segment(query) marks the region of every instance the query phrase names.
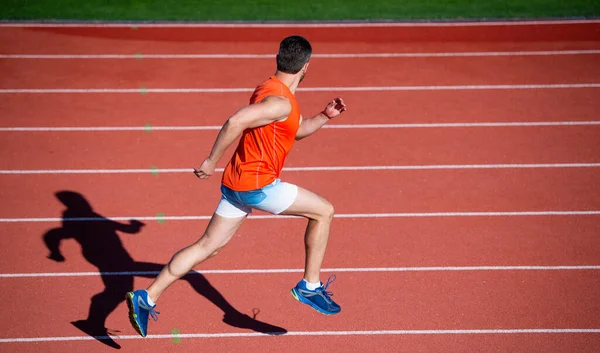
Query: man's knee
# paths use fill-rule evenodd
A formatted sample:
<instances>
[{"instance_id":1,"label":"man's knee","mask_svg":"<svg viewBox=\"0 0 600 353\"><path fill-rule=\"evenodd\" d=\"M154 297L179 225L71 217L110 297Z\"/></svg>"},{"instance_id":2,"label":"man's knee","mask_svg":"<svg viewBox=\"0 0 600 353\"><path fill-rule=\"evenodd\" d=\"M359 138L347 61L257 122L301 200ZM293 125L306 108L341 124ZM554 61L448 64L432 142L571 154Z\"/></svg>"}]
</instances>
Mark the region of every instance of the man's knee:
<instances>
[{"instance_id":1,"label":"man's knee","mask_svg":"<svg viewBox=\"0 0 600 353\"><path fill-rule=\"evenodd\" d=\"M211 253L208 257L209 258L215 257L222 249L224 247L220 247L218 248Z\"/></svg>"},{"instance_id":2,"label":"man's knee","mask_svg":"<svg viewBox=\"0 0 600 353\"><path fill-rule=\"evenodd\" d=\"M334 207L329 201L325 200L324 203L322 212L322 216L325 220L330 221L333 219L335 211Z\"/></svg>"}]
</instances>

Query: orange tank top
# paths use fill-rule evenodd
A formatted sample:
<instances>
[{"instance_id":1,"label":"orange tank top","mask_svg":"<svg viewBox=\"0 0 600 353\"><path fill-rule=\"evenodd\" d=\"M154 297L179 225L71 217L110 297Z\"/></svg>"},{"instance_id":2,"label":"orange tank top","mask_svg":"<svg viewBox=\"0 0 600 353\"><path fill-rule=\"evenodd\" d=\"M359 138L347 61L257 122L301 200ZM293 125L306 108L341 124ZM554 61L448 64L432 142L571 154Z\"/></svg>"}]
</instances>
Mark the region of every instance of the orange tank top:
<instances>
[{"instance_id":1,"label":"orange tank top","mask_svg":"<svg viewBox=\"0 0 600 353\"><path fill-rule=\"evenodd\" d=\"M286 158L295 143L295 138L300 122L300 111L299 106L294 95L287 86L274 76L272 76L257 87L250 99L250 104L258 103L268 96L274 95L287 97L292 105L292 110L287 119L256 128L246 129L241 136L239 144L223 173L222 184L235 191L245 191L259 189L269 184L279 177Z\"/></svg>"}]
</instances>

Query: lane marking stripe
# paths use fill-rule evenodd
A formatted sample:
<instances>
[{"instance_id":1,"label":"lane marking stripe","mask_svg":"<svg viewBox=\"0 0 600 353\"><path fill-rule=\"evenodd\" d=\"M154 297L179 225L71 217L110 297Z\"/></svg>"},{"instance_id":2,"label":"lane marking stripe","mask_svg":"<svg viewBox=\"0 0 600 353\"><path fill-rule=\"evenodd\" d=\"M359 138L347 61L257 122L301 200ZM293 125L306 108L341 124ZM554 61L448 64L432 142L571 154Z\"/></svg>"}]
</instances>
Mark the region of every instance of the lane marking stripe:
<instances>
[{"instance_id":1,"label":"lane marking stripe","mask_svg":"<svg viewBox=\"0 0 600 353\"><path fill-rule=\"evenodd\" d=\"M476 335L519 334L575 334L600 333L600 329L593 328L589 329L573 329L568 328L564 329L474 329L444 330L381 330L359 331L290 331L278 337L293 336L348 336L371 335ZM0 343L22 343L45 342L70 341L89 341L97 339L102 340L114 339L118 340L143 339L140 335L120 335L118 336L78 336L56 337L33 337L11 338L0 338ZM194 338L221 338L244 337L272 337L263 333L254 332L252 333L219 333L171 334L151 334L146 336L145 339L153 339Z\"/></svg>"},{"instance_id":2,"label":"lane marking stripe","mask_svg":"<svg viewBox=\"0 0 600 353\"><path fill-rule=\"evenodd\" d=\"M515 51L473 52L417 52L395 53L345 53L313 54L312 58L334 59L343 58L417 58L440 57L490 57L513 56L544 56L567 55L593 55L600 54L600 50L596 49L586 49L582 50ZM273 54L241 54L237 53L225 54L202 54L143 54L143 57L138 54L0 54L0 59L134 59L138 60L142 57L145 59L272 59L276 56Z\"/></svg>"},{"instance_id":3,"label":"lane marking stripe","mask_svg":"<svg viewBox=\"0 0 600 353\"><path fill-rule=\"evenodd\" d=\"M378 129L401 128L441 128L464 127L523 127L546 126L571 126L594 125L600 125L600 121L557 121L553 122L483 122L461 123L417 123L395 124L336 124L324 125L323 128L340 129L363 128ZM219 125L217 129L222 128Z\"/></svg>"},{"instance_id":4,"label":"lane marking stripe","mask_svg":"<svg viewBox=\"0 0 600 353\"><path fill-rule=\"evenodd\" d=\"M418 165L372 166L331 166L309 167L285 167L282 171L295 172L326 171L364 171L371 170L375 171L386 170L450 170L473 169L526 169L549 168L595 168L600 167L600 163L557 163L553 164L479 164L457 165ZM152 167L147 169L80 169L48 170L0 170L0 175L12 175L57 174L126 174L149 173L153 174L160 173L189 173L193 171L193 168L183 168L161 169L156 167ZM223 172L223 168L217 168L214 172Z\"/></svg>"},{"instance_id":5,"label":"lane marking stripe","mask_svg":"<svg viewBox=\"0 0 600 353\"><path fill-rule=\"evenodd\" d=\"M585 270L600 270L600 265L588 265L584 266L459 266L437 267L400 267L378 268L324 268L321 272L347 272L352 273L375 272L436 272L459 271L562 271ZM0 278L22 278L55 277L76 277L99 276L146 276L158 275L159 271L121 271L117 272L64 272L42 273L0 273ZM187 273L191 275L202 274L267 274L290 273L302 273L304 269L238 269L234 270L207 270L191 271Z\"/></svg>"},{"instance_id":6,"label":"lane marking stripe","mask_svg":"<svg viewBox=\"0 0 600 353\"><path fill-rule=\"evenodd\" d=\"M335 214L333 218L401 218L424 217L511 217L534 216L569 216L592 215L600 215L600 211L596 210L583 210L581 211L526 211L504 212L433 212L411 213L379 213ZM150 221L155 221L159 218L155 216L118 216L116 217L96 217L62 218L53 217L41 218L0 218L0 223L19 223L42 222L93 222L116 221L128 221L132 219ZM212 216L165 216L160 219L175 221L186 221L209 220ZM247 218L260 220L269 219L292 219L301 217L282 215L251 215Z\"/></svg>"},{"instance_id":7,"label":"lane marking stripe","mask_svg":"<svg viewBox=\"0 0 600 353\"><path fill-rule=\"evenodd\" d=\"M179 23L174 22L154 23L129 21L125 22L112 23L100 22L78 22L74 23L68 22L56 23L40 22L0 22L0 27L19 27L79 28L104 28L109 27L131 29L131 27L144 28L344 28L381 27L385 28L390 27L478 27L501 26L533 26L583 24L596 24L600 23L600 19L570 19L556 20L522 20L504 21L500 20L480 21L458 21L386 22L349 21L327 22L290 22L268 23L253 23L249 22L231 23L224 22L208 23L187 23L183 22Z\"/></svg>"},{"instance_id":8,"label":"lane marking stripe","mask_svg":"<svg viewBox=\"0 0 600 353\"><path fill-rule=\"evenodd\" d=\"M576 83L574 84L533 84L511 85L452 85L442 86L438 85L424 86L380 86L348 87L314 87L298 88L297 91L311 92L328 91L357 91L361 92L368 91L429 91L452 90L499 90L522 89L564 89L587 88L600 88L600 83ZM62 89L0 89L0 93L7 94L46 93L140 93L139 88L102 88L94 89L88 88L74 89ZM242 93L253 92L255 88L146 88L145 93Z\"/></svg>"},{"instance_id":9,"label":"lane marking stripe","mask_svg":"<svg viewBox=\"0 0 600 353\"><path fill-rule=\"evenodd\" d=\"M554 122L499 122L445 123L415 123L393 124L335 124L325 125L321 128L328 129L371 129L426 128L443 128L466 127L525 127L548 126L577 126L600 125L600 121L558 121ZM149 126L111 126L89 127L0 127L0 132L61 132L84 131L148 131ZM152 131L193 131L220 130L223 126L210 126L151 126Z\"/></svg>"}]
</instances>

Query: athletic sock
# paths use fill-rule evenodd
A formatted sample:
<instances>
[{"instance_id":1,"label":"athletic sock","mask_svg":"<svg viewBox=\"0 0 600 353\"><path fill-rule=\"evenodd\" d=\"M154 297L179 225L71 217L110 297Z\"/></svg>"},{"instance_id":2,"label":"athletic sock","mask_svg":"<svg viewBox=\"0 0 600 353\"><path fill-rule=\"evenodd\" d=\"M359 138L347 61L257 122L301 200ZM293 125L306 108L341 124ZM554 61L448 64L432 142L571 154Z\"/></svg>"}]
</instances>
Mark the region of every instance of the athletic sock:
<instances>
[{"instance_id":1,"label":"athletic sock","mask_svg":"<svg viewBox=\"0 0 600 353\"><path fill-rule=\"evenodd\" d=\"M155 305L155 304L152 300L148 294L146 299L148 304L152 307L156 306Z\"/></svg>"},{"instance_id":2,"label":"athletic sock","mask_svg":"<svg viewBox=\"0 0 600 353\"><path fill-rule=\"evenodd\" d=\"M322 286L320 282L316 282L312 283L307 281L304 278L303 280L308 290L314 290Z\"/></svg>"}]
</instances>

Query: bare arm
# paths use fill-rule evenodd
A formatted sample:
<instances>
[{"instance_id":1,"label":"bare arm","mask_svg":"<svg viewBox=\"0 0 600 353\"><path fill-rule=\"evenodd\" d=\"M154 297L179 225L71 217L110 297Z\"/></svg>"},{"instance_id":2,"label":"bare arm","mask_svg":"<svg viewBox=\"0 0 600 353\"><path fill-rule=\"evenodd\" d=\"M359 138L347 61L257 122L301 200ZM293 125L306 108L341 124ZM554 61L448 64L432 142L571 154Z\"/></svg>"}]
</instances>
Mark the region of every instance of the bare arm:
<instances>
[{"instance_id":1,"label":"bare arm","mask_svg":"<svg viewBox=\"0 0 600 353\"><path fill-rule=\"evenodd\" d=\"M346 110L346 106L341 98L336 98L327 104L324 110L318 114L310 118L306 119L302 119L301 123L296 135L296 140L300 140L311 135L317 131L331 119L337 116Z\"/></svg>"},{"instance_id":2,"label":"bare arm","mask_svg":"<svg viewBox=\"0 0 600 353\"><path fill-rule=\"evenodd\" d=\"M213 174L217 164L225 152L240 136L245 129L263 126L275 121L280 120L288 116L291 111L291 105L288 99L277 96L269 96L259 103L249 105L242 108L230 117L225 123L219 133L209 155L198 169L193 170L197 177L204 179Z\"/></svg>"}]
</instances>

